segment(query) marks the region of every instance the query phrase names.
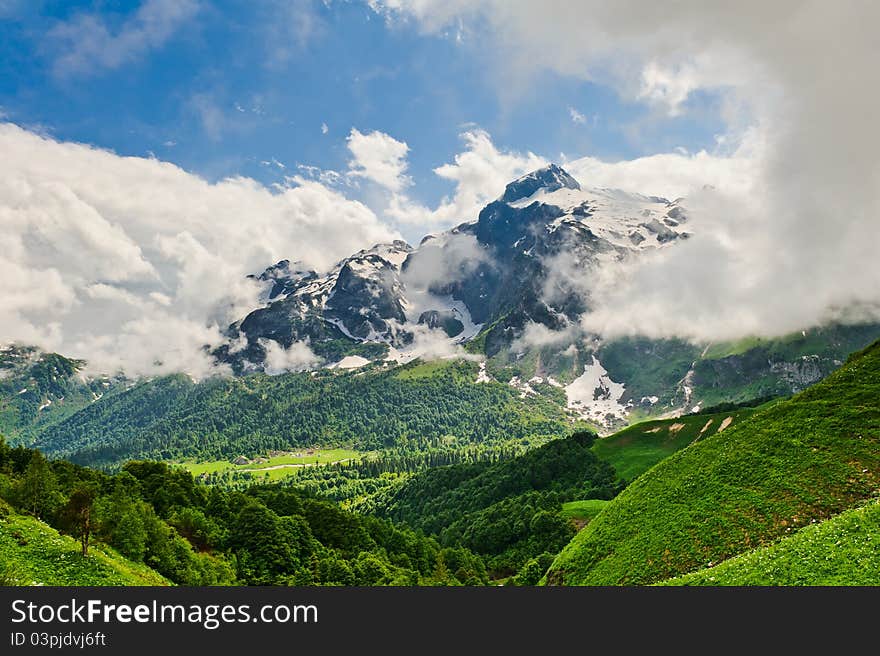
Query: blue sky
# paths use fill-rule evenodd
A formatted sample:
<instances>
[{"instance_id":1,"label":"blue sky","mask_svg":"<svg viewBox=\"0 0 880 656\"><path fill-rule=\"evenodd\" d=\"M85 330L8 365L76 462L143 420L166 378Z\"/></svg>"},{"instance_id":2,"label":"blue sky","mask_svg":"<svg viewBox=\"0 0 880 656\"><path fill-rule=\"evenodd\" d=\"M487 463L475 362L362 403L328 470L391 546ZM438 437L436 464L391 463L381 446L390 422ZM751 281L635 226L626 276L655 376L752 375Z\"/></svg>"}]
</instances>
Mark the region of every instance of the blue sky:
<instances>
[{"instance_id":1,"label":"blue sky","mask_svg":"<svg viewBox=\"0 0 880 656\"><path fill-rule=\"evenodd\" d=\"M511 92L498 84L496 55L477 31L460 41L453 32L426 33L409 25L390 25L362 1L242 1L194 2L167 24L143 28L144 2L117 0L69 1L5 0L0 9L0 105L8 121L46 132L58 140L90 143L126 155L154 155L214 181L232 175L246 175L270 185L300 164L345 171L350 155L344 140L353 126L363 132L379 130L407 143L412 199L432 206L453 187L431 171L463 149L459 135L469 125L488 130L498 148L535 152L550 159L590 155L612 161L684 148L691 152L715 146L714 136L724 130L714 95L692 94L682 115L669 118L643 103L623 100L615 90L574 77L548 72L529 80L524 89ZM96 33L109 37L92 51L82 46L83 35L93 39ZM152 0L158 9L176 5ZM288 168L264 164L276 160ZM575 122L571 109L584 117Z\"/></svg>"}]
</instances>

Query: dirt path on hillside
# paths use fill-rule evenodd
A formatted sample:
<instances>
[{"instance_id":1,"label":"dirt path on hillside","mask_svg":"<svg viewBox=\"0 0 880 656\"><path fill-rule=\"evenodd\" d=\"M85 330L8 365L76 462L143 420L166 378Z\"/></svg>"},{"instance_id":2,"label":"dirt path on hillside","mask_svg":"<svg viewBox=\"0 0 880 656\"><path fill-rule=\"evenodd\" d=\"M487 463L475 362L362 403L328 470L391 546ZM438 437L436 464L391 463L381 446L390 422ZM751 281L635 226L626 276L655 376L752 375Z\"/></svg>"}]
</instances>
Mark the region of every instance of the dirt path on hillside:
<instances>
[{"instance_id":1,"label":"dirt path on hillside","mask_svg":"<svg viewBox=\"0 0 880 656\"><path fill-rule=\"evenodd\" d=\"M275 465L266 467L258 468L243 467L240 471L259 472L263 472L287 468L296 468L320 466L336 464L352 460L352 458L347 458L339 460L321 463L295 463Z\"/></svg>"}]
</instances>

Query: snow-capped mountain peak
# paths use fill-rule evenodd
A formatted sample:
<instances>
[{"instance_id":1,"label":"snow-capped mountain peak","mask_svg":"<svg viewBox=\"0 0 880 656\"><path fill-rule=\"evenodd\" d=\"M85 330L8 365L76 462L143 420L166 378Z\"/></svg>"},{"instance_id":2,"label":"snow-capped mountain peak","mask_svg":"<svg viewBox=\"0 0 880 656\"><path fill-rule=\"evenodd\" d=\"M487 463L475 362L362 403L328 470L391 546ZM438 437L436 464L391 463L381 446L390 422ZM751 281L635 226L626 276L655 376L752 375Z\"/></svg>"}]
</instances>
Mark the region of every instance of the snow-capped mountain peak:
<instances>
[{"instance_id":1,"label":"snow-capped mountain peak","mask_svg":"<svg viewBox=\"0 0 880 656\"><path fill-rule=\"evenodd\" d=\"M503 194L499 200L506 203L512 203L518 200L532 196L539 188L549 193L561 189L580 190L580 184L562 168L555 164L551 164L520 177L507 185Z\"/></svg>"},{"instance_id":2,"label":"snow-capped mountain peak","mask_svg":"<svg viewBox=\"0 0 880 656\"><path fill-rule=\"evenodd\" d=\"M259 366L265 355L265 340L273 340L285 348L303 340L329 363L348 355L370 353L371 359L380 359L387 349L409 351L417 344L447 341L449 347L475 338L488 325L484 351L490 356L509 347L529 324L537 323L554 332L572 324L588 307L588 300L573 286L554 281L549 296L547 283L560 256L586 273L611 259L622 258L639 251L666 246L687 235L679 227L687 217L678 202L609 189L585 189L560 166L552 164L510 182L501 198L488 204L475 219L425 239L415 248L400 240L375 245L344 259L323 275L283 260L255 278L271 285L262 306L229 328L231 347L219 351L217 356L244 367Z\"/></svg>"}]
</instances>

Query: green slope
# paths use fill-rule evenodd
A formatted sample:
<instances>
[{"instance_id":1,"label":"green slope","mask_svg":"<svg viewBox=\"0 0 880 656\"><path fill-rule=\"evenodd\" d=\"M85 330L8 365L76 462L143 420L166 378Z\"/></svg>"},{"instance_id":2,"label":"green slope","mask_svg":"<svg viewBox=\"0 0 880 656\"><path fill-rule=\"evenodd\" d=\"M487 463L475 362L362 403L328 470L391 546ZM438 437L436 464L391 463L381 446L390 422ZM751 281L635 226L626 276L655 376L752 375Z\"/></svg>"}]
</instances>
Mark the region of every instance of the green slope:
<instances>
[{"instance_id":1,"label":"green slope","mask_svg":"<svg viewBox=\"0 0 880 656\"><path fill-rule=\"evenodd\" d=\"M593 519L610 501L603 499L588 499L586 500L579 500L562 503L562 515L570 519L577 520L585 523Z\"/></svg>"},{"instance_id":2,"label":"green slope","mask_svg":"<svg viewBox=\"0 0 880 656\"><path fill-rule=\"evenodd\" d=\"M699 440L705 439L715 434L720 430L725 430L754 413L754 408L744 408L726 412L707 414L685 415L679 418L645 421L626 428L608 437L597 440L593 447L593 452L602 459L612 464L620 477L627 481L633 481L640 475L665 458Z\"/></svg>"},{"instance_id":3,"label":"green slope","mask_svg":"<svg viewBox=\"0 0 880 656\"><path fill-rule=\"evenodd\" d=\"M0 519L0 583L7 585L121 586L170 585L166 579L145 565L128 560L109 547L98 545L93 546L85 559L81 556L79 543L72 538L60 534L50 526L31 517L13 514Z\"/></svg>"},{"instance_id":4,"label":"green slope","mask_svg":"<svg viewBox=\"0 0 880 656\"><path fill-rule=\"evenodd\" d=\"M556 584L648 584L693 571L771 542L815 520L819 521L861 504L880 489L880 342L851 357L836 373L797 396L755 413L750 419L676 453L641 476L599 514L559 555L548 573L547 581Z\"/></svg>"},{"instance_id":5,"label":"green slope","mask_svg":"<svg viewBox=\"0 0 880 656\"><path fill-rule=\"evenodd\" d=\"M544 396L519 398L519 391L501 383L476 384L477 367L473 362L415 363L402 367L368 372L315 372L269 376L260 374L237 378L212 378L196 384L183 375L165 377L140 384L88 408L42 432L34 446L48 454L88 465L107 465L141 457L166 460L192 458L211 460L311 445L353 447L363 451L398 446L407 441L425 448L437 443L462 445L523 439L535 436L560 437L569 429L564 409Z\"/></svg>"},{"instance_id":6,"label":"green slope","mask_svg":"<svg viewBox=\"0 0 880 656\"><path fill-rule=\"evenodd\" d=\"M727 560L714 567L705 569L664 582L665 585L863 585L880 586L880 501L875 500L864 507L845 512L821 523L808 526L774 544Z\"/></svg>"}]
</instances>

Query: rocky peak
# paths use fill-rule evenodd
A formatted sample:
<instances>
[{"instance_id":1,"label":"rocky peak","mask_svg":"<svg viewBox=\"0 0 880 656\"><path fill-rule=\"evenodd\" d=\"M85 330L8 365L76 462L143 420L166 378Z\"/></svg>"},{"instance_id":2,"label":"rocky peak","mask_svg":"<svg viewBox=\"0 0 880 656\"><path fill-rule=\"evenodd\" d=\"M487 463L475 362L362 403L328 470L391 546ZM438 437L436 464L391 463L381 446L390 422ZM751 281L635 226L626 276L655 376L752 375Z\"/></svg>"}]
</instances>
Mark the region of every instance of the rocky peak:
<instances>
[{"instance_id":1,"label":"rocky peak","mask_svg":"<svg viewBox=\"0 0 880 656\"><path fill-rule=\"evenodd\" d=\"M511 203L531 196L540 189L544 189L548 193L564 188L575 190L581 190L579 183L563 169L554 163L525 175L508 184L500 201L506 203Z\"/></svg>"},{"instance_id":2,"label":"rocky peak","mask_svg":"<svg viewBox=\"0 0 880 656\"><path fill-rule=\"evenodd\" d=\"M258 276L252 275L247 277L263 282L271 282L272 284L265 299L273 300L292 291L303 281L317 278L317 273L307 268L300 262L291 263L288 259L284 259L269 267Z\"/></svg>"}]
</instances>

